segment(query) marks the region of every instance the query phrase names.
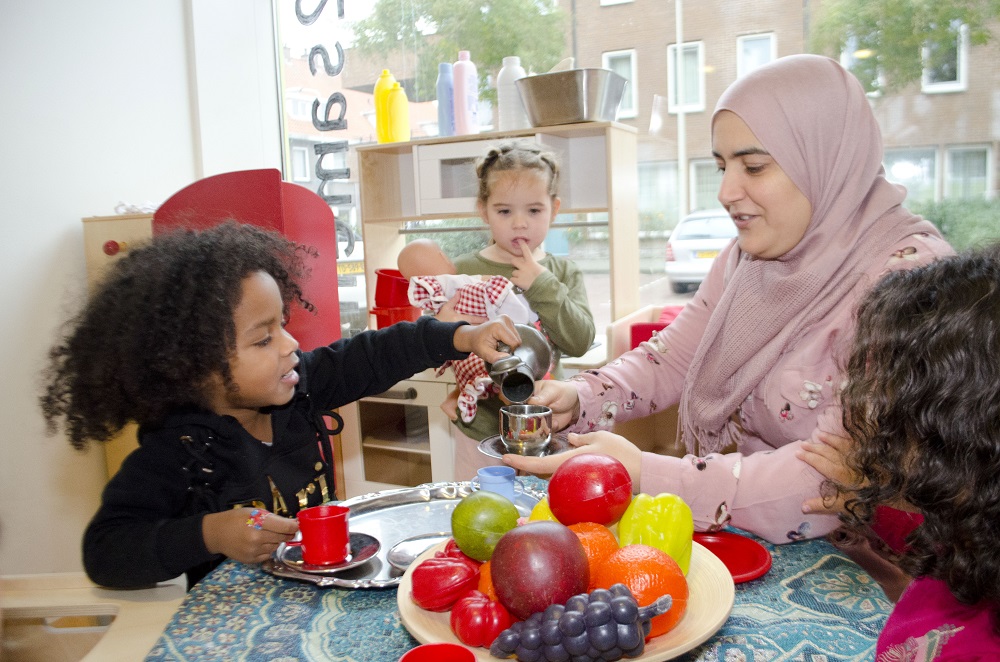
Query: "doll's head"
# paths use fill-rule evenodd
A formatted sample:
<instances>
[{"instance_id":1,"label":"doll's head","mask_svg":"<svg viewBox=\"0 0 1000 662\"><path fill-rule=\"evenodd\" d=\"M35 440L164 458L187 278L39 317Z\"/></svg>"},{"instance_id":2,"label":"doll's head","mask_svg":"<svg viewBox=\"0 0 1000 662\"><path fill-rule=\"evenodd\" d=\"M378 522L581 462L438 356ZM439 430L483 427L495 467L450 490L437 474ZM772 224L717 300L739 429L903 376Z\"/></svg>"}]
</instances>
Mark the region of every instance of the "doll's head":
<instances>
[{"instance_id":1,"label":"doll's head","mask_svg":"<svg viewBox=\"0 0 1000 662\"><path fill-rule=\"evenodd\" d=\"M454 265L437 243L427 239L416 239L407 244L400 252L397 258L397 266L403 277L407 279L417 276L433 276L445 274L456 274L456 269Z\"/></svg>"}]
</instances>

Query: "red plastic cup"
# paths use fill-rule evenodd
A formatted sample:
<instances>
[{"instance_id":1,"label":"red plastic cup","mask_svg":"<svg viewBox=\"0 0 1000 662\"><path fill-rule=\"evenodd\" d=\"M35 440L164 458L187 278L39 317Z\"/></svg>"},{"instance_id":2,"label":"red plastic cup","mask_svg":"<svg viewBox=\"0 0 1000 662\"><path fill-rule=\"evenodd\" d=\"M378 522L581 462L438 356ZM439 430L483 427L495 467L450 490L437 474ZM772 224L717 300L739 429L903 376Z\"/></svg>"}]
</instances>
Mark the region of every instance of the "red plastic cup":
<instances>
[{"instance_id":1,"label":"red plastic cup","mask_svg":"<svg viewBox=\"0 0 1000 662\"><path fill-rule=\"evenodd\" d=\"M287 542L286 546L299 546L302 550L302 559L307 564L319 566L333 565L344 562L349 557L349 531L348 524L349 508L335 505L323 505L300 510L297 515L302 540Z\"/></svg>"},{"instance_id":2,"label":"red plastic cup","mask_svg":"<svg viewBox=\"0 0 1000 662\"><path fill-rule=\"evenodd\" d=\"M444 642L420 645L404 654L398 662L475 662L476 657L472 650L458 644Z\"/></svg>"},{"instance_id":3,"label":"red plastic cup","mask_svg":"<svg viewBox=\"0 0 1000 662\"><path fill-rule=\"evenodd\" d=\"M417 321L423 312L420 308L412 306L400 306L402 307L384 308L373 308L369 311L375 316L376 324L375 328L380 329L384 328L401 321Z\"/></svg>"},{"instance_id":4,"label":"red plastic cup","mask_svg":"<svg viewBox=\"0 0 1000 662\"><path fill-rule=\"evenodd\" d=\"M403 277L398 269L376 269L375 306L381 308L390 308L401 307L410 305L408 296L409 280Z\"/></svg>"}]
</instances>

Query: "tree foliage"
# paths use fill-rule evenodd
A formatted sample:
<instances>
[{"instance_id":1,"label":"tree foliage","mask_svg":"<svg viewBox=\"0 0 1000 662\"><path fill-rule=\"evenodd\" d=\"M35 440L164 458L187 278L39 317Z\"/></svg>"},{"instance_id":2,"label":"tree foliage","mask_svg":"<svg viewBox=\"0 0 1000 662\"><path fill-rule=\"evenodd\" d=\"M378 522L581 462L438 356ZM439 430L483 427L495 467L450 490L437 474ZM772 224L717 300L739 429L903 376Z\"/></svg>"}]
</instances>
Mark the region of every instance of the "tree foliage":
<instances>
[{"instance_id":1,"label":"tree foliage","mask_svg":"<svg viewBox=\"0 0 1000 662\"><path fill-rule=\"evenodd\" d=\"M487 82L495 79L505 56L519 55L523 67L530 73L546 72L561 59L565 46L566 16L555 4L555 0L486 0L476 3L456 2L452 0L378 0L371 16L354 24L355 48L366 58L379 58L395 51L413 62L416 69L415 100L428 100L436 97L435 85L439 62L456 62L459 50L469 50L479 73L481 97L495 100L495 92Z\"/></svg>"},{"instance_id":2,"label":"tree foliage","mask_svg":"<svg viewBox=\"0 0 1000 662\"><path fill-rule=\"evenodd\" d=\"M819 17L812 31L811 47L814 51L836 57L843 53L861 53L851 66L852 70L870 91L895 91L920 80L924 66L946 70L953 65L956 40L960 26L966 26L969 46L983 45L996 37L989 28L1000 16L1000 0L824 0L819 10Z\"/></svg>"}]
</instances>

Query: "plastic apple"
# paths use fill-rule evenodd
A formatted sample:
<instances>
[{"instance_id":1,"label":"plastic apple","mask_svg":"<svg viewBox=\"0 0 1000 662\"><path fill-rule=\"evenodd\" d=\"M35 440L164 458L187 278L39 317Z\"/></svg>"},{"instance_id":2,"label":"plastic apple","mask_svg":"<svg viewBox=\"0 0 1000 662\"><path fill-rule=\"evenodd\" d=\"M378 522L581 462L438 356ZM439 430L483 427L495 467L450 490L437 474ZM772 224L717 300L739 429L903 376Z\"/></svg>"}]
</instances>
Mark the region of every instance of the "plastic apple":
<instances>
[{"instance_id":1,"label":"plastic apple","mask_svg":"<svg viewBox=\"0 0 1000 662\"><path fill-rule=\"evenodd\" d=\"M506 533L497 544L490 559L491 575L499 602L516 618L523 620L533 613L543 611L550 605L563 603L574 595L587 592L589 581L589 567L586 553L578 537L567 527L557 522L541 520L529 522Z\"/></svg>"},{"instance_id":2,"label":"plastic apple","mask_svg":"<svg viewBox=\"0 0 1000 662\"><path fill-rule=\"evenodd\" d=\"M459 549L468 556L479 561L489 560L494 548L501 536L516 526L520 513L511 501L496 493L480 490L463 498L452 513L451 520L452 535Z\"/></svg>"},{"instance_id":3,"label":"plastic apple","mask_svg":"<svg viewBox=\"0 0 1000 662\"><path fill-rule=\"evenodd\" d=\"M619 520L631 502L632 496L632 481L627 469L619 460L604 454L586 453L571 457L561 464L551 476L548 487L548 499L550 509L559 522L568 525L584 522L594 522L609 526Z\"/></svg>"}]
</instances>

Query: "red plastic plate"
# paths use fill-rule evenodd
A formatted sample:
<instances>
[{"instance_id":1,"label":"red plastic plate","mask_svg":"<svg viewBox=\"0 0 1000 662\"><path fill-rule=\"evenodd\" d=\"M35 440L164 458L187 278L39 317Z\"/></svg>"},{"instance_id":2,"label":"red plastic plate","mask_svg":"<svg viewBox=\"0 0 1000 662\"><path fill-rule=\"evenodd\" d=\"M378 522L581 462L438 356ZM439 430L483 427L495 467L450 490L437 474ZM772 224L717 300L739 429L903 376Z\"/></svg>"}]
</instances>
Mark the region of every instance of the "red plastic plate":
<instances>
[{"instance_id":1,"label":"red plastic plate","mask_svg":"<svg viewBox=\"0 0 1000 662\"><path fill-rule=\"evenodd\" d=\"M693 539L717 556L732 574L735 583L740 583L759 578L769 570L772 564L772 558L767 549L757 542L745 536L726 532L714 532L712 533L695 533Z\"/></svg>"}]
</instances>

